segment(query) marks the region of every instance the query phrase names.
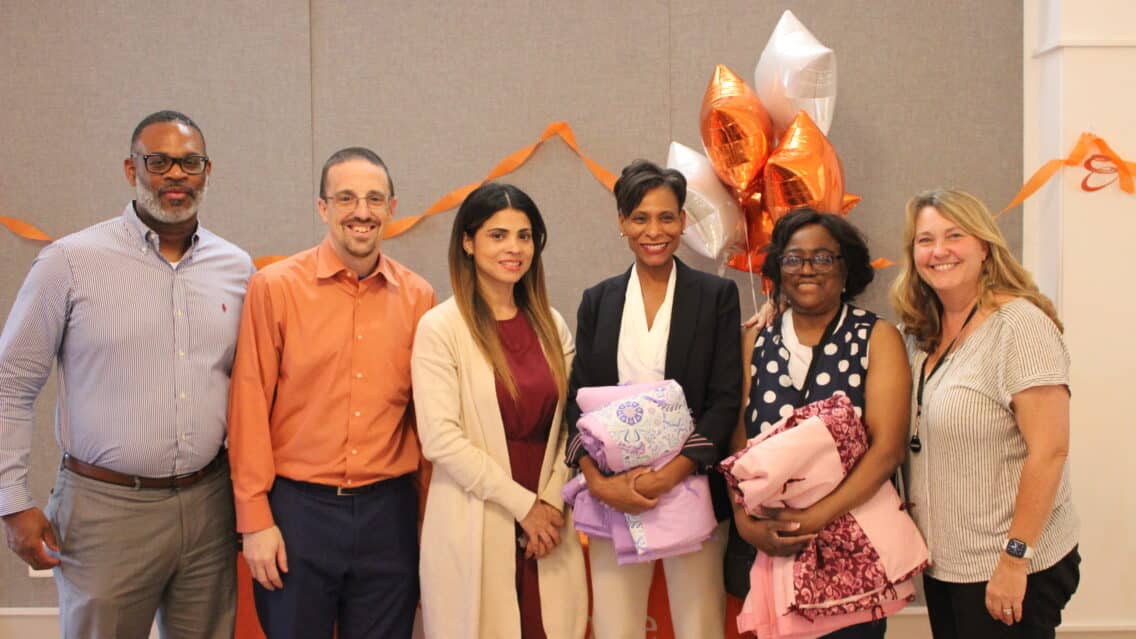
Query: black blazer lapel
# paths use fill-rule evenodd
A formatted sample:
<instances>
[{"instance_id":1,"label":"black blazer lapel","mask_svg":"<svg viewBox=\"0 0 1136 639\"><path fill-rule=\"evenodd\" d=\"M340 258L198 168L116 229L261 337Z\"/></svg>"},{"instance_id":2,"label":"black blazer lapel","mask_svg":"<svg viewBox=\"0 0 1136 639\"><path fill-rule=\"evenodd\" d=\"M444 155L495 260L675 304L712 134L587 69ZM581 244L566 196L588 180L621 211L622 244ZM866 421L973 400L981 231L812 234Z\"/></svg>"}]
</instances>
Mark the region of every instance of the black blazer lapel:
<instances>
[{"instance_id":1,"label":"black blazer lapel","mask_svg":"<svg viewBox=\"0 0 1136 639\"><path fill-rule=\"evenodd\" d=\"M665 374L668 379L684 380L690 372L685 369L690 360L689 355L694 341L699 311L703 308L702 293L697 281L689 267L675 257L676 277L675 292L672 304L672 313L665 365Z\"/></svg>"},{"instance_id":2,"label":"black blazer lapel","mask_svg":"<svg viewBox=\"0 0 1136 639\"><path fill-rule=\"evenodd\" d=\"M596 356L598 381L603 384L616 385L619 380L617 359L618 345L624 304L631 271L629 268L624 274L609 281L610 286L601 295L597 312L597 324L594 328L594 352Z\"/></svg>"}]
</instances>

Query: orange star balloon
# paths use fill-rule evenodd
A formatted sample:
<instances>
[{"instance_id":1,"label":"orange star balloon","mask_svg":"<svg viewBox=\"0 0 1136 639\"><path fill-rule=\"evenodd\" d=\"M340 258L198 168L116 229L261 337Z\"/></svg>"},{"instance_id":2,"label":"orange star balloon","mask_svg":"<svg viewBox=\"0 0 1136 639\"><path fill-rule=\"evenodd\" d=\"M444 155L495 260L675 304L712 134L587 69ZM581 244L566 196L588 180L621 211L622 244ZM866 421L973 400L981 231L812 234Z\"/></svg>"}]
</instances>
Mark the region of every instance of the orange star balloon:
<instances>
[{"instance_id":1,"label":"orange star balloon","mask_svg":"<svg viewBox=\"0 0 1136 639\"><path fill-rule=\"evenodd\" d=\"M723 65L717 65L704 97L700 116L702 140L708 156L719 178L739 193L756 192L773 140L772 122L756 93L736 74Z\"/></svg>"},{"instance_id":2,"label":"orange star balloon","mask_svg":"<svg viewBox=\"0 0 1136 639\"><path fill-rule=\"evenodd\" d=\"M738 270L760 274L765 260L766 250L769 243L773 225L762 203L762 195L758 192L741 203L746 224L746 235L744 242L728 260L727 265Z\"/></svg>"},{"instance_id":3,"label":"orange star balloon","mask_svg":"<svg viewBox=\"0 0 1136 639\"><path fill-rule=\"evenodd\" d=\"M794 119L780 142L769 158L764 171L764 204L773 224L790 211L798 208L809 207L821 212L839 214L845 211L845 198L842 167L836 150L806 112L801 111Z\"/></svg>"}]
</instances>

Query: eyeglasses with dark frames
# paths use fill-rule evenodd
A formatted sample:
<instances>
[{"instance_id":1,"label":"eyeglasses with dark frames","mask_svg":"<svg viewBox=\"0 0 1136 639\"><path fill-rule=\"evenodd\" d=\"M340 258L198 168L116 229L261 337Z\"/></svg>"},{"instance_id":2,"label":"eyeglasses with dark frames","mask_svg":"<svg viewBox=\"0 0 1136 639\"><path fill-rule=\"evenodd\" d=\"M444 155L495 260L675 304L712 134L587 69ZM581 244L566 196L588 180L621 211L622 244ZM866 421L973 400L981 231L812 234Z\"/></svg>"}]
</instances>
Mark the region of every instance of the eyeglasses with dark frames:
<instances>
[{"instance_id":1,"label":"eyeglasses with dark frames","mask_svg":"<svg viewBox=\"0 0 1136 639\"><path fill-rule=\"evenodd\" d=\"M794 254L782 255L780 261L782 271L788 273L797 273L803 270L805 263L811 264L813 271L817 273L826 273L832 271L837 261L844 258L842 255L837 255L829 253L819 253L809 257Z\"/></svg>"},{"instance_id":2,"label":"eyeglasses with dark frames","mask_svg":"<svg viewBox=\"0 0 1136 639\"><path fill-rule=\"evenodd\" d=\"M132 153L133 157L141 158L148 172L157 175L162 175L166 173L176 164L180 166L182 171L188 175L199 175L205 172L210 160L207 156L199 154L191 154L179 158L160 153L143 154Z\"/></svg>"}]
</instances>

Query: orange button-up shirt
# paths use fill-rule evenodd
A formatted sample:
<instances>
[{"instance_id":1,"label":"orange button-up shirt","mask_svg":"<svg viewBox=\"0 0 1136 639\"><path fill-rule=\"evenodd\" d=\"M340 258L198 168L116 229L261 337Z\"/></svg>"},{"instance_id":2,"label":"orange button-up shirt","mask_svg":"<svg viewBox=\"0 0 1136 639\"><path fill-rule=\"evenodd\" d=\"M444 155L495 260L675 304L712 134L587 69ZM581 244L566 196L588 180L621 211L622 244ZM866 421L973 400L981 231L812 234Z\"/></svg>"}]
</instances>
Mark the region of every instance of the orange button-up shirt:
<instances>
[{"instance_id":1,"label":"orange button-up shirt","mask_svg":"<svg viewBox=\"0 0 1136 639\"><path fill-rule=\"evenodd\" d=\"M375 272L361 281L341 263L327 239L319 245L259 271L251 277L244 305L231 381L228 426L238 532L254 532L274 525L267 495L277 475L299 481L354 488L416 471L420 456L411 407L410 353L418 319L435 304L435 293L423 278L386 256L381 256Z\"/></svg>"}]
</instances>

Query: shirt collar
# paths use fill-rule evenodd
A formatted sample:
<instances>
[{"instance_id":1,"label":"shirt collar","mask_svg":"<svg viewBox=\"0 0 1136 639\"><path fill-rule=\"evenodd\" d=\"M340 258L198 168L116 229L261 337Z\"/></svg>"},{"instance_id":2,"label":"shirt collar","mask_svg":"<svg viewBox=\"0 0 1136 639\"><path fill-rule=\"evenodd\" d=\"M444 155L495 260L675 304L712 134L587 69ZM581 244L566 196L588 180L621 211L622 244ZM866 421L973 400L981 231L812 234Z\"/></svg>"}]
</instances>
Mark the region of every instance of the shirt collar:
<instances>
[{"instance_id":1,"label":"shirt collar","mask_svg":"<svg viewBox=\"0 0 1136 639\"><path fill-rule=\"evenodd\" d=\"M317 260L316 269L316 277L321 280L335 277L341 273L350 273L350 271L342 262L335 251L330 238L325 237L317 248L316 255ZM361 280L365 281L374 278L380 278L387 283L397 286L398 282L392 267L391 261L380 253L375 270L369 275Z\"/></svg>"}]
</instances>

